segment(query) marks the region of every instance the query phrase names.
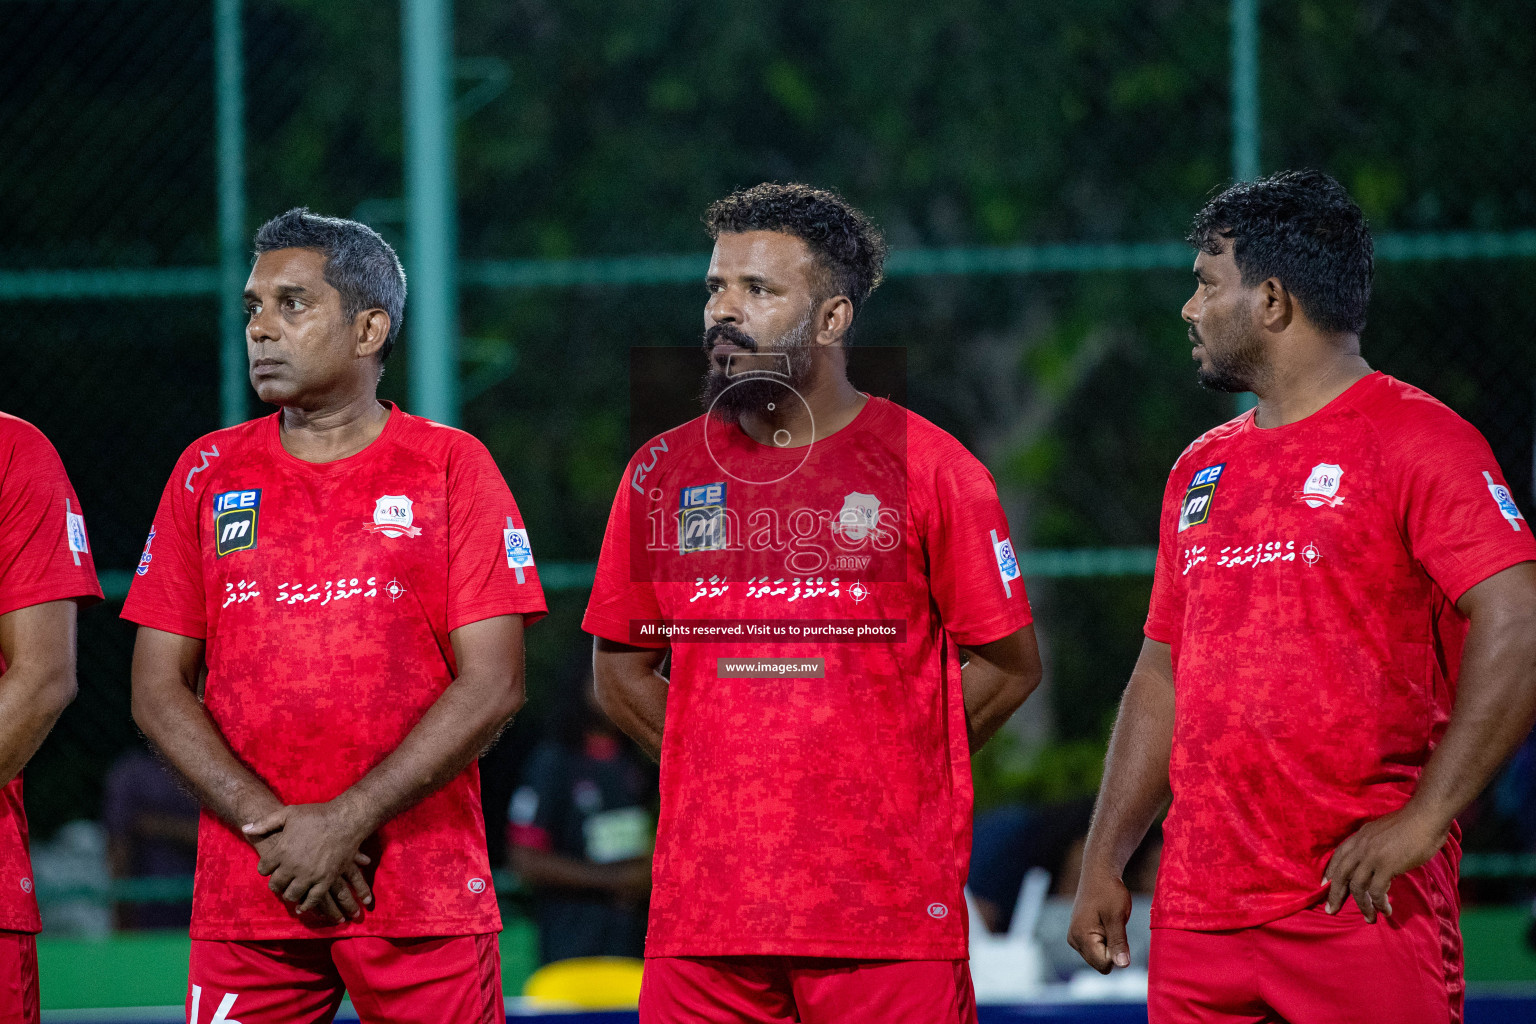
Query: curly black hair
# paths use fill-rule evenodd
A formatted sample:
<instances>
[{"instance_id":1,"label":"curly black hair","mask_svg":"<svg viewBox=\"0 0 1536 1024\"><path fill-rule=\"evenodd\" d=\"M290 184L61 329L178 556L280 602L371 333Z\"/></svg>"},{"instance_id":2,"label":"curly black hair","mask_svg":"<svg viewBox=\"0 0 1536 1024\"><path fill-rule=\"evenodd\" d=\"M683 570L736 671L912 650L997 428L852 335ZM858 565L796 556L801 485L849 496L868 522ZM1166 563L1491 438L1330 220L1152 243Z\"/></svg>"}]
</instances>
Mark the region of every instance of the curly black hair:
<instances>
[{"instance_id":1,"label":"curly black hair","mask_svg":"<svg viewBox=\"0 0 1536 1024\"><path fill-rule=\"evenodd\" d=\"M1232 252L1245 287L1275 276L1295 296L1304 314L1324 331L1360 334L1365 326L1373 274L1374 250L1372 237L1362 211L1338 181L1318 170L1285 171L1262 179L1235 184L1221 192L1197 214L1187 240L1199 250L1214 255L1222 250L1224 240L1232 240Z\"/></svg>"},{"instance_id":2,"label":"curly black hair","mask_svg":"<svg viewBox=\"0 0 1536 1024\"><path fill-rule=\"evenodd\" d=\"M789 233L803 240L811 250L822 274L821 289L825 298L843 294L851 301L855 315L882 280L887 248L880 230L863 214L836 192L799 183L764 183L734 192L710 205L703 218L712 239L722 232L773 230Z\"/></svg>"}]
</instances>

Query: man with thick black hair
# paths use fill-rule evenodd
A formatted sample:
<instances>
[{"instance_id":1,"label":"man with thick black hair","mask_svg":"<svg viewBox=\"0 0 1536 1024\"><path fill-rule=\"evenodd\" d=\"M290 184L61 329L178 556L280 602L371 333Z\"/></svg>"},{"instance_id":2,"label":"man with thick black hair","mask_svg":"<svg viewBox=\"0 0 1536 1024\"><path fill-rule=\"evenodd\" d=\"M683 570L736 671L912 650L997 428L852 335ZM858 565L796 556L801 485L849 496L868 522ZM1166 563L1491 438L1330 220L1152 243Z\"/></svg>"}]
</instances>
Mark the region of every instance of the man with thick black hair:
<instances>
[{"instance_id":1,"label":"man with thick black hair","mask_svg":"<svg viewBox=\"0 0 1536 1024\"><path fill-rule=\"evenodd\" d=\"M1040 667L1028 607L1007 524L989 472L952 437L892 402L862 393L848 380L845 345L857 311L880 280L885 246L870 222L834 193L801 185L764 184L716 202L705 219L716 245L706 279L704 416L654 438L630 461L614 503L583 628L595 635L596 692L606 712L661 764L661 802L640 1013L643 1022L892 1021L933 1024L975 1021L962 907L972 796L968 755L1003 723L1039 681Z\"/></svg>"},{"instance_id":2,"label":"man with thick black hair","mask_svg":"<svg viewBox=\"0 0 1536 1024\"><path fill-rule=\"evenodd\" d=\"M1460 835L1454 819L1531 728L1536 710L1536 544L1487 444L1476 430L1427 394L1370 368L1359 354L1372 273L1372 239L1360 210L1333 178L1304 170L1231 187L1200 212L1194 226L1196 291L1183 309L1203 385L1257 394L1258 407L1199 437L1176 462L1165 492L1157 566L1143 649L1121 704L1083 865L1070 939L1089 964L1102 972L1130 963L1124 927L1131 900L1120 877L1131 852L1171 798L1153 913L1149 1011L1152 1022L1290 1021L1294 1024L1375 1020L1422 1024L1460 1021L1463 996L1456 885Z\"/></svg>"}]
</instances>

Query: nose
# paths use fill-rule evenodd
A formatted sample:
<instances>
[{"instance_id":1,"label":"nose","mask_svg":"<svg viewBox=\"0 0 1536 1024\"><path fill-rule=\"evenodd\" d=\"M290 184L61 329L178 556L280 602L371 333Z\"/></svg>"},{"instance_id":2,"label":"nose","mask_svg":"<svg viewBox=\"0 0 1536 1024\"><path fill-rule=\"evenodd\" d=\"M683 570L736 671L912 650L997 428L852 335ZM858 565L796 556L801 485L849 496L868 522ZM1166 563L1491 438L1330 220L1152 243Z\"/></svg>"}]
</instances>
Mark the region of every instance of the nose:
<instances>
[{"instance_id":1,"label":"nose","mask_svg":"<svg viewBox=\"0 0 1536 1024\"><path fill-rule=\"evenodd\" d=\"M708 325L727 323L739 325L743 322L742 308L730 288L723 288L712 293L706 305L705 315Z\"/></svg>"},{"instance_id":2,"label":"nose","mask_svg":"<svg viewBox=\"0 0 1536 1024\"><path fill-rule=\"evenodd\" d=\"M254 343L275 340L278 335L275 329L276 314L272 312L264 304L260 311L253 314L249 318L246 330L248 340Z\"/></svg>"},{"instance_id":3,"label":"nose","mask_svg":"<svg viewBox=\"0 0 1536 1024\"><path fill-rule=\"evenodd\" d=\"M1194 325L1198 323L1200 311L1200 307L1198 301L1199 293L1198 288L1186 302L1181 310L1181 318L1190 325Z\"/></svg>"}]
</instances>

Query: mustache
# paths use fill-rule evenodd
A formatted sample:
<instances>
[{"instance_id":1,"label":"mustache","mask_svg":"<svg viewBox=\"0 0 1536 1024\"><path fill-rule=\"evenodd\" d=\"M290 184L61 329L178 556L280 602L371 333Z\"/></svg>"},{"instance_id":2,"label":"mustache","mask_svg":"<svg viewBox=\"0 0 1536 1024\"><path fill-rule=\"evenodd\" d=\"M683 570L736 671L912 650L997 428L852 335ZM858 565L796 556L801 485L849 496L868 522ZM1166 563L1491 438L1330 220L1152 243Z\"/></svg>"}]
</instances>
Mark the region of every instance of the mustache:
<instances>
[{"instance_id":1,"label":"mustache","mask_svg":"<svg viewBox=\"0 0 1536 1024\"><path fill-rule=\"evenodd\" d=\"M724 341L750 352L757 352L759 347L755 339L730 323L720 323L712 326L704 332L703 345L706 351L712 349L717 342Z\"/></svg>"},{"instance_id":2,"label":"mustache","mask_svg":"<svg viewBox=\"0 0 1536 1024\"><path fill-rule=\"evenodd\" d=\"M1195 344L1203 344L1196 329L1192 326L1188 328L1187 334L1190 341Z\"/></svg>"}]
</instances>

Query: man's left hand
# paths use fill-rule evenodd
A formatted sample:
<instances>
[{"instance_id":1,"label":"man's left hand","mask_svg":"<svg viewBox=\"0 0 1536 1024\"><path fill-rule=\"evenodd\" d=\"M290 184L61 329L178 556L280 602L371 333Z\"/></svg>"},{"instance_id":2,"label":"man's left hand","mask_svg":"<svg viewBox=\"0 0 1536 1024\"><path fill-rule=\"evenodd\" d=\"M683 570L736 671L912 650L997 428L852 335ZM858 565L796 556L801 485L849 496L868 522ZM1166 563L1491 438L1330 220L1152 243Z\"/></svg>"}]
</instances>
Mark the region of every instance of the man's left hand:
<instances>
[{"instance_id":1,"label":"man's left hand","mask_svg":"<svg viewBox=\"0 0 1536 1024\"><path fill-rule=\"evenodd\" d=\"M1424 864L1437 853L1446 840L1449 830L1425 823L1405 808L1365 824L1337 848L1328 863L1322 883L1329 886L1326 909L1329 914L1337 913L1347 899L1353 895L1367 922L1374 923L1378 913L1393 914L1387 891L1393 879Z\"/></svg>"}]
</instances>

